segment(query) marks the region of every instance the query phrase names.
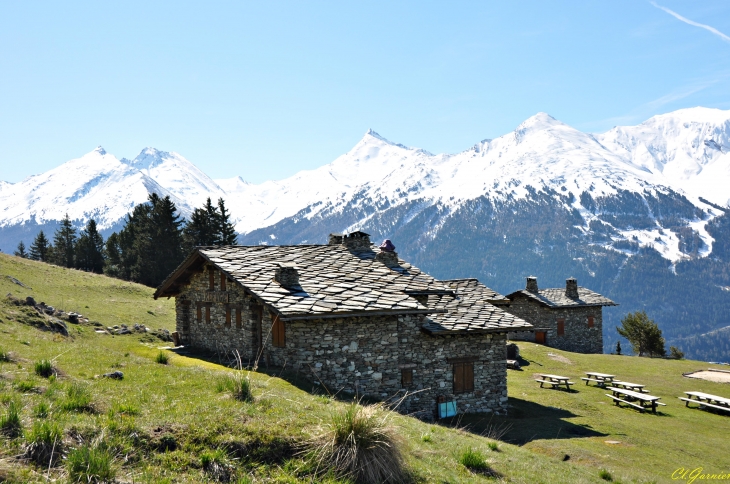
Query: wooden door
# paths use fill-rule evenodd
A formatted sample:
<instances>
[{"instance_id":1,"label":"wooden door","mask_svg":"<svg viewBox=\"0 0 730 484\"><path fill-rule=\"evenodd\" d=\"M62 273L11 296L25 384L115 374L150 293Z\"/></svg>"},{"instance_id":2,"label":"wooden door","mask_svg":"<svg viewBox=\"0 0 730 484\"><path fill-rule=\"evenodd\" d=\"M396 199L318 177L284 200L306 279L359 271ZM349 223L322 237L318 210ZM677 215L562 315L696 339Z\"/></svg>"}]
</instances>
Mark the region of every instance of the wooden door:
<instances>
[{"instance_id":1,"label":"wooden door","mask_svg":"<svg viewBox=\"0 0 730 484\"><path fill-rule=\"evenodd\" d=\"M536 332L535 333L535 342L539 344L546 344L546 332L542 331L538 331Z\"/></svg>"}]
</instances>

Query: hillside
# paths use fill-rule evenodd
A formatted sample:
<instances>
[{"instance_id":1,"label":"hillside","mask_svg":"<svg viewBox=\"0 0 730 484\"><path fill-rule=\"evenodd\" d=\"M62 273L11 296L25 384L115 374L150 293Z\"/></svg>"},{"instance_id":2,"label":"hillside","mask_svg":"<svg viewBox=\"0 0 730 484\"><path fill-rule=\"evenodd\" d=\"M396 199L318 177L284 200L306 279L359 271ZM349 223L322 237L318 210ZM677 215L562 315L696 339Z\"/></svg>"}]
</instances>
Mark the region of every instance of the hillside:
<instances>
[{"instance_id":1,"label":"hillside","mask_svg":"<svg viewBox=\"0 0 730 484\"><path fill-rule=\"evenodd\" d=\"M0 254L0 291L22 298L29 296L57 307L82 312L90 323L68 324L70 337L36 329L34 311L3 298L0 304L0 349L10 353L11 362L0 362L0 416L6 413L12 400L22 402L21 418L26 437L0 438L0 482L45 482L46 468L17 460L35 423L49 421L62 427L66 451L86 445L113 454L118 482L199 482L234 473L239 482L312 482L312 470L296 452L297 446L329 421L331 414L344 408L347 403L311 393L312 386L285 372L251 373L254 402L239 402L217 387L230 370L209 361L165 352L171 357L168 366L154 362L164 342L146 334L116 336L94 332L101 327L138 323L154 328L173 329L173 301L151 299L152 289L100 276L64 269ZM461 416L448 423L430 424L396 414L391 419L405 440L407 461L416 482L483 482L495 479L467 470L457 459L468 446L483 453L498 480L506 482L603 482L598 473L603 468L618 482L668 482L677 466L702 466L708 471L722 471L726 462L724 436L729 417L684 408L675 397L690 389L730 396L730 385L684 379L680 373L708 366L694 361L649 360L607 355L579 355L521 343L525 371L509 371L510 416L505 417ZM537 372L552 372L578 378L588 370L612 372L628 380L644 383L667 404L657 416L613 407L600 389L577 385L574 394L540 389L531 376ZM69 388L80 385L87 390L92 402L83 412L69 410ZM34 375L34 362L51 358L60 373L54 381ZM116 369L125 373L122 381L93 378ZM64 464L49 470L52 479L66 476ZM481 435L501 438L497 451L490 450L491 439ZM219 462L219 473L212 472L210 462ZM5 276L14 277L29 288L21 287Z\"/></svg>"}]
</instances>

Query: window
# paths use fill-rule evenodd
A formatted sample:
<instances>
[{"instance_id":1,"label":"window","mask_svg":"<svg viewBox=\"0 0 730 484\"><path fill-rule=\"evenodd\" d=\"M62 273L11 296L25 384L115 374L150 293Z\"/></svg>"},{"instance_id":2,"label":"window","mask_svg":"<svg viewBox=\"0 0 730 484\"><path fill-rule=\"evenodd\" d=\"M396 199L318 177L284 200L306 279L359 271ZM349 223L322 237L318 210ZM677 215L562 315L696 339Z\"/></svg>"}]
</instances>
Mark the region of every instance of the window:
<instances>
[{"instance_id":1,"label":"window","mask_svg":"<svg viewBox=\"0 0 730 484\"><path fill-rule=\"evenodd\" d=\"M562 337L565 333L565 320L563 319L558 319L557 322L557 335Z\"/></svg>"},{"instance_id":2,"label":"window","mask_svg":"<svg viewBox=\"0 0 730 484\"><path fill-rule=\"evenodd\" d=\"M285 328L284 323L280 320L278 315L273 316L272 337L272 342L274 347L285 347Z\"/></svg>"},{"instance_id":3,"label":"window","mask_svg":"<svg viewBox=\"0 0 730 484\"><path fill-rule=\"evenodd\" d=\"M589 328L593 328L594 326L594 316L588 316L588 326Z\"/></svg>"},{"instance_id":4,"label":"window","mask_svg":"<svg viewBox=\"0 0 730 484\"><path fill-rule=\"evenodd\" d=\"M202 308L203 304L199 302L197 304L196 319L198 323L201 323L202 321Z\"/></svg>"},{"instance_id":5,"label":"window","mask_svg":"<svg viewBox=\"0 0 730 484\"><path fill-rule=\"evenodd\" d=\"M220 289L221 291L225 291L227 290L226 286L227 282L227 276L222 272L221 271L220 278Z\"/></svg>"},{"instance_id":6,"label":"window","mask_svg":"<svg viewBox=\"0 0 730 484\"><path fill-rule=\"evenodd\" d=\"M411 369L402 369L401 372L401 379L402 387L405 388L412 386L413 380L413 370Z\"/></svg>"},{"instance_id":7,"label":"window","mask_svg":"<svg viewBox=\"0 0 730 484\"><path fill-rule=\"evenodd\" d=\"M462 363L453 363L453 390L454 394L473 392L474 388L474 379L473 362L466 362Z\"/></svg>"},{"instance_id":8,"label":"window","mask_svg":"<svg viewBox=\"0 0 730 484\"><path fill-rule=\"evenodd\" d=\"M211 321L211 303L206 303L206 307L205 316L206 323L210 323Z\"/></svg>"},{"instance_id":9,"label":"window","mask_svg":"<svg viewBox=\"0 0 730 484\"><path fill-rule=\"evenodd\" d=\"M242 307L240 304L236 306L236 327L240 329L242 326Z\"/></svg>"},{"instance_id":10,"label":"window","mask_svg":"<svg viewBox=\"0 0 730 484\"><path fill-rule=\"evenodd\" d=\"M227 304L226 306L225 325L226 327L230 327L231 325L231 314L232 310L231 306Z\"/></svg>"},{"instance_id":11,"label":"window","mask_svg":"<svg viewBox=\"0 0 730 484\"><path fill-rule=\"evenodd\" d=\"M211 269L209 271L209 290L211 290L211 291L215 289L215 271Z\"/></svg>"}]
</instances>

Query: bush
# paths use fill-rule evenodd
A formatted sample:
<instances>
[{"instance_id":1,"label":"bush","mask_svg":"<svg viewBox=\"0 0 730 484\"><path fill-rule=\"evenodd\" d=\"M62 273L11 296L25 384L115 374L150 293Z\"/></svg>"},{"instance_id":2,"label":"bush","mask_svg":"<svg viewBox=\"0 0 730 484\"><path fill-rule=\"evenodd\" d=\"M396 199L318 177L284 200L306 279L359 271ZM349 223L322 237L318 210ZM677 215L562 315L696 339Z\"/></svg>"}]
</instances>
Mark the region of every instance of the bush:
<instances>
[{"instance_id":1,"label":"bush","mask_svg":"<svg viewBox=\"0 0 730 484\"><path fill-rule=\"evenodd\" d=\"M35 422L32 429L26 436L26 441L24 453L25 458L29 459L41 466L54 466L59 462L63 455L63 432L61 427L55 422L44 421L42 422Z\"/></svg>"},{"instance_id":2,"label":"bush","mask_svg":"<svg viewBox=\"0 0 730 484\"><path fill-rule=\"evenodd\" d=\"M116 473L113 467L113 457L107 449L99 447L91 447L85 445L69 452L66 462L70 480L74 482L96 483L113 481Z\"/></svg>"},{"instance_id":3,"label":"bush","mask_svg":"<svg viewBox=\"0 0 730 484\"><path fill-rule=\"evenodd\" d=\"M35 366L35 371L36 375L44 378L48 378L53 375L55 371L52 365L51 361L43 359L45 360L36 361Z\"/></svg>"},{"instance_id":4,"label":"bush","mask_svg":"<svg viewBox=\"0 0 730 484\"><path fill-rule=\"evenodd\" d=\"M8 403L8 407L6 412L4 415L0 415L0 433L8 437L13 438L19 436L22 431L22 425L20 417L20 413L22 406L20 402L16 400L10 400Z\"/></svg>"},{"instance_id":5,"label":"bush","mask_svg":"<svg viewBox=\"0 0 730 484\"><path fill-rule=\"evenodd\" d=\"M669 358L674 359L683 359L684 357L684 353L678 348L674 346L670 346L670 353Z\"/></svg>"},{"instance_id":6,"label":"bush","mask_svg":"<svg viewBox=\"0 0 730 484\"><path fill-rule=\"evenodd\" d=\"M477 450L474 450L470 447L466 448L459 457L459 462L466 467L471 470L478 471L482 471L489 470L489 466L484 457L482 453Z\"/></svg>"},{"instance_id":7,"label":"bush","mask_svg":"<svg viewBox=\"0 0 730 484\"><path fill-rule=\"evenodd\" d=\"M91 401L91 395L89 390L85 385L78 383L73 383L67 388L66 397L61 404L61 409L66 411L87 412L93 412L94 410Z\"/></svg>"},{"instance_id":8,"label":"bush","mask_svg":"<svg viewBox=\"0 0 730 484\"><path fill-rule=\"evenodd\" d=\"M307 443L307 448L318 472L323 473L332 472L341 478L354 480L361 483L403 482L408 480L402 453L402 442L397 435L396 428L389 424L388 419L390 413L377 406L364 407L356 403L352 403L342 411L333 413L331 422L327 431Z\"/></svg>"},{"instance_id":9,"label":"bush","mask_svg":"<svg viewBox=\"0 0 730 484\"><path fill-rule=\"evenodd\" d=\"M253 401L253 396L251 390L250 374L244 375L244 371L239 370L232 374L229 374L219 379L216 385L216 388L219 393L226 392L230 393L235 399L242 401L249 402Z\"/></svg>"},{"instance_id":10,"label":"bush","mask_svg":"<svg viewBox=\"0 0 730 484\"><path fill-rule=\"evenodd\" d=\"M160 351L155 358L155 362L160 364L167 365L169 362L169 357L165 352L161 351Z\"/></svg>"}]
</instances>

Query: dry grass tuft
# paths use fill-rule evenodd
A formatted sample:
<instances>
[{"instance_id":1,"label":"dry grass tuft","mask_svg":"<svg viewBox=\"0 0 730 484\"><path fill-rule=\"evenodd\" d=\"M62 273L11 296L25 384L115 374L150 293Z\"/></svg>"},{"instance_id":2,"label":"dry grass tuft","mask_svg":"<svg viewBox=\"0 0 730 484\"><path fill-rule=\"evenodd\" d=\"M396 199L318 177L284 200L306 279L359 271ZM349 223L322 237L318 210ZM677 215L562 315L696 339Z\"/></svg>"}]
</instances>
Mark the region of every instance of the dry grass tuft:
<instances>
[{"instance_id":1,"label":"dry grass tuft","mask_svg":"<svg viewBox=\"0 0 730 484\"><path fill-rule=\"evenodd\" d=\"M364 406L353 403L341 411L333 412L331 422L326 430L306 443L306 448L319 475L331 472L341 478L348 479L364 484L407 482L409 479L405 467L402 450L403 444L397 433L397 429L388 421L391 413L378 405Z\"/></svg>"}]
</instances>

